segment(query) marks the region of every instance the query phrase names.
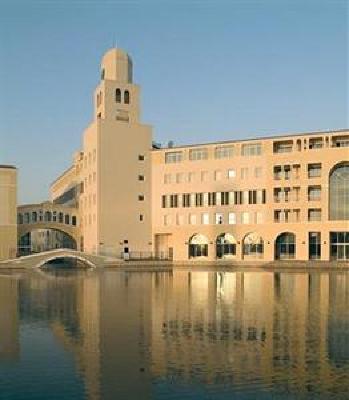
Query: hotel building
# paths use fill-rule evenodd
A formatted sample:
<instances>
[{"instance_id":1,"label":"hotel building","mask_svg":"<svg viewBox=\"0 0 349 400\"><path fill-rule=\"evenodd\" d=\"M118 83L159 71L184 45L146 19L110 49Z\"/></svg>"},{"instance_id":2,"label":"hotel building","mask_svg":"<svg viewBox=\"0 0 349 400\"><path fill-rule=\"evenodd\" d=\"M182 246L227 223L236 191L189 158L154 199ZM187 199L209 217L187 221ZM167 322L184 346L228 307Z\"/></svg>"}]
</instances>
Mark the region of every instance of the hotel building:
<instances>
[{"instance_id":1,"label":"hotel building","mask_svg":"<svg viewBox=\"0 0 349 400\"><path fill-rule=\"evenodd\" d=\"M194 260L260 260L265 262L277 259L315 260L349 260L349 130L306 133L162 148L153 144L151 127L140 121L139 87L132 81L132 62L128 54L119 49L111 49L102 58L100 82L94 93L94 119L84 132L82 148L75 154L72 166L53 182L51 189L51 201L55 204L77 208L79 232L77 247L87 252L123 254L126 258L150 254L179 261Z\"/></svg>"}]
</instances>

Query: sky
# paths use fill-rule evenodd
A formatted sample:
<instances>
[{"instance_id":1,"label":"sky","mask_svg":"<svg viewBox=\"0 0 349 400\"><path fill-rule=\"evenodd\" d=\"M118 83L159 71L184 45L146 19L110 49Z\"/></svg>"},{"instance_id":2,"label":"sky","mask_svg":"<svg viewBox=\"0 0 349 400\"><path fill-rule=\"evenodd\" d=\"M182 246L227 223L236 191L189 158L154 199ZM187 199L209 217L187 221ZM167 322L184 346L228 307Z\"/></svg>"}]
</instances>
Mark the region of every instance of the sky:
<instances>
[{"instance_id":1,"label":"sky","mask_svg":"<svg viewBox=\"0 0 349 400\"><path fill-rule=\"evenodd\" d=\"M15 164L19 170L18 204L39 202L49 198L49 184L71 164L72 154L81 147L82 132L92 120L92 93L99 80L99 64L102 56L115 42L132 56L134 67L134 82L141 85L142 121L153 126L155 141L165 144L170 140L178 144L246 138L296 132L345 128L349 127L348 108L348 2L335 0L183 1L62 1L0 0L0 164Z\"/></svg>"}]
</instances>

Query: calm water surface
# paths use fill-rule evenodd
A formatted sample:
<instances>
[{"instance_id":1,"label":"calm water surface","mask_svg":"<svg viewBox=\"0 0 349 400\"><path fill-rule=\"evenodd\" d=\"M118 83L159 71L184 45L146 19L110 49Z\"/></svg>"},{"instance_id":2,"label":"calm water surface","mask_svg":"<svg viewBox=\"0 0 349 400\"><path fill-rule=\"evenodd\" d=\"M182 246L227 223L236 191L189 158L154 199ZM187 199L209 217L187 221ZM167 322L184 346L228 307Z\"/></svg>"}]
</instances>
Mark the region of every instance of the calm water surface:
<instances>
[{"instance_id":1,"label":"calm water surface","mask_svg":"<svg viewBox=\"0 0 349 400\"><path fill-rule=\"evenodd\" d=\"M198 271L177 269L172 272L90 271L31 272L20 274L0 275L0 399L50 399L115 399L119 400L178 399L222 400L235 399L349 399L349 272L280 273L268 272L228 272L222 273Z\"/></svg>"}]
</instances>

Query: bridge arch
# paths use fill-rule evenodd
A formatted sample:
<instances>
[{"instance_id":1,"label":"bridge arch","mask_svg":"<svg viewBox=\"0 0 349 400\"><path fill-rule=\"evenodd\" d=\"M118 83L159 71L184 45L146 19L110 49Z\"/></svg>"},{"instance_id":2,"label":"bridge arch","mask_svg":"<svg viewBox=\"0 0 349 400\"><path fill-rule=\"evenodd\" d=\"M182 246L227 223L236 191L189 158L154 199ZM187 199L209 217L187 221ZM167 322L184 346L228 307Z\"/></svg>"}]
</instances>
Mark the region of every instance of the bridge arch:
<instances>
[{"instance_id":1,"label":"bridge arch","mask_svg":"<svg viewBox=\"0 0 349 400\"><path fill-rule=\"evenodd\" d=\"M29 234L31 235L31 244L36 241L40 244L33 246L42 251L55 248L64 248L62 247L77 249L81 242L80 237L80 228L78 218L79 213L77 208L48 202L37 204L32 204L19 206L17 211L18 217L18 228L17 237L19 246L23 245L23 240L28 247L29 253L32 249L28 245L30 241ZM45 243L56 243L44 246L41 243L44 238L37 234L34 239L32 233L45 229L52 238ZM60 232L67 236L67 240L60 234L58 238L54 232ZM27 235L27 240L21 239ZM60 240L61 244L57 244ZM19 248L19 254L21 249Z\"/></svg>"},{"instance_id":2,"label":"bridge arch","mask_svg":"<svg viewBox=\"0 0 349 400\"><path fill-rule=\"evenodd\" d=\"M81 256L81 255L69 253L67 252L66 254L62 253L52 255L52 254L48 255L42 259L36 264L35 268L40 269L44 268L46 264L47 264L53 261L64 259L68 259L75 260L79 261L84 264L89 268L96 268L96 265L86 257Z\"/></svg>"},{"instance_id":3,"label":"bridge arch","mask_svg":"<svg viewBox=\"0 0 349 400\"><path fill-rule=\"evenodd\" d=\"M44 224L31 224L33 225L28 225L23 229L18 229L18 254L23 255L33 253L37 253L50 250L64 248L69 248L73 250L78 250L78 237L71 229L63 227L56 228L52 228Z\"/></svg>"}]
</instances>

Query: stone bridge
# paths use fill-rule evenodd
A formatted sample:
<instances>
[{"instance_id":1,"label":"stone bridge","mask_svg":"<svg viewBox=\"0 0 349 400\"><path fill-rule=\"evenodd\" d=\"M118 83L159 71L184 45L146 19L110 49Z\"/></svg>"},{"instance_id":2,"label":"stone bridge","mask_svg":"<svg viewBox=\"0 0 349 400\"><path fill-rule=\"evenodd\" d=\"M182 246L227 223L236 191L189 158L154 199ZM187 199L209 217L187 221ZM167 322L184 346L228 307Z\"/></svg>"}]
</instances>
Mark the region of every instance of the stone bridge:
<instances>
[{"instance_id":1,"label":"stone bridge","mask_svg":"<svg viewBox=\"0 0 349 400\"><path fill-rule=\"evenodd\" d=\"M17 269L23 269L21 268L30 269L39 269L43 267L47 263L51 261L62 259L67 259L78 260L82 262L87 268L99 268L105 266L106 263L121 262L123 261L114 258L86 253L70 249L57 249L53 250L39 253L21 257L14 259L5 261L0 263L0 267L3 266L4 268Z\"/></svg>"},{"instance_id":2,"label":"stone bridge","mask_svg":"<svg viewBox=\"0 0 349 400\"><path fill-rule=\"evenodd\" d=\"M57 231L62 232L74 240L76 244L76 248L80 248L80 233L78 215L78 209L73 207L68 207L48 202L37 204L32 204L19 206L17 209L18 235L18 244L24 236L36 230L46 229L51 229Z\"/></svg>"}]
</instances>

